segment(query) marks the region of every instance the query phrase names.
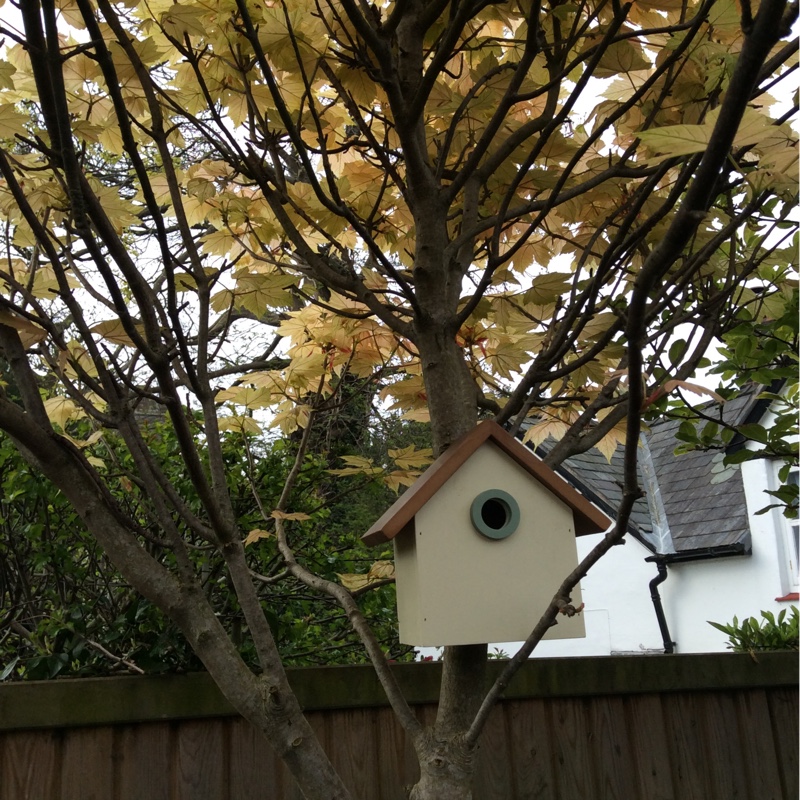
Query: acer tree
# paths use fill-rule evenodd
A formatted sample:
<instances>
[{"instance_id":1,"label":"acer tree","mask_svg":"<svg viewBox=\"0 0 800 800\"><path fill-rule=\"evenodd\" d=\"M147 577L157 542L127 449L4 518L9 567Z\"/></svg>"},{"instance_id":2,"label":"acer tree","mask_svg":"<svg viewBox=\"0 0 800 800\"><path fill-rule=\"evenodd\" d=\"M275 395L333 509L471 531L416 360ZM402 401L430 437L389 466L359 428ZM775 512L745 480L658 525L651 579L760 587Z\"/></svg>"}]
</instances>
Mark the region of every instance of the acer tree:
<instances>
[{"instance_id":1,"label":"acer tree","mask_svg":"<svg viewBox=\"0 0 800 800\"><path fill-rule=\"evenodd\" d=\"M297 0L124 0L33 0L19 3L20 24L4 24L5 54L0 64L0 212L4 215L0 339L10 391L0 396L0 427L60 489L127 581L174 620L227 697L270 740L309 799L348 797L289 689L256 582L288 577L338 602L362 640L421 765L414 798L469 798L473 756L487 712L559 612L572 613L568 593L590 566L622 536L637 489L636 446L643 414L656 412L705 360L711 344L747 314L751 320L781 317L790 294L797 143L784 97L796 62L797 40L786 41L798 10L784 0L684 0L548 2ZM526 418L532 443L554 436L549 464L596 445L608 451L627 441L625 489L616 527L564 583L496 684L484 687L485 645L447 649L437 723L424 729L403 699L358 603L356 583L321 577L296 543L293 490L309 446L325 443L316 426L347 400L371 401L378 391L384 406L429 422L435 455L489 414L516 430ZM234 511L222 441L232 432L258 442L269 424L294 438L297 456L274 509L262 505L263 525L246 531ZM196 548L213 548L223 559L260 664L251 671L208 600L198 574ZM192 492L148 448L140 409L154 406L171 424ZM338 470L379 474L395 486L410 482L429 456L410 446L392 452L395 463L374 465L354 452ZM251 542L274 536L281 569L261 576ZM136 499L136 515L118 501L120 486ZM385 579L381 566L361 583ZM124 446L128 462L112 458Z\"/></svg>"}]
</instances>

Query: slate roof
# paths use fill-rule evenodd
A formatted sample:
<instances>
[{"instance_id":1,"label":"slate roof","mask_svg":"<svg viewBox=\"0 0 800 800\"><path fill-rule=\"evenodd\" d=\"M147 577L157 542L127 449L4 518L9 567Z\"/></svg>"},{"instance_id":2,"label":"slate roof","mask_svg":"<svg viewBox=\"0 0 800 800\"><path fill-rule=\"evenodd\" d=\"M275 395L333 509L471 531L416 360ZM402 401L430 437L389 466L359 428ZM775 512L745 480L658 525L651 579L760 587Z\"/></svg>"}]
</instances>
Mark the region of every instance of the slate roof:
<instances>
[{"instance_id":1,"label":"slate roof","mask_svg":"<svg viewBox=\"0 0 800 800\"><path fill-rule=\"evenodd\" d=\"M716 451L694 451L679 455L673 454L680 441L674 437L682 420L666 420L652 426L647 436L658 484L675 550L680 554L714 554L715 548L720 552L750 552L749 522L740 468L723 467L724 452ZM623 462L622 449L618 448L610 463L596 448L564 461L557 471L613 517L621 499L622 468ZM759 420L766 406L756 398L763 387L754 386L722 405L712 403L703 408L706 414L717 418L721 412L725 420L734 423ZM628 530L654 552L653 531L647 498L636 501Z\"/></svg>"},{"instance_id":2,"label":"slate roof","mask_svg":"<svg viewBox=\"0 0 800 800\"><path fill-rule=\"evenodd\" d=\"M610 463L599 450L593 448L587 452L574 456L562 463L556 470L581 491L592 499L607 513L614 519L622 497L623 456L621 447L613 455ZM646 539L652 528L647 502L644 498L640 498L634 505L629 524L629 531L638 537ZM545 451L549 443L545 441L544 447Z\"/></svg>"},{"instance_id":3,"label":"slate roof","mask_svg":"<svg viewBox=\"0 0 800 800\"><path fill-rule=\"evenodd\" d=\"M679 441L674 437L681 421L666 421L653 427L648 439L655 466L657 480L666 511L668 522L676 550L682 552L743 543L749 551L749 520L740 468L723 468L724 453L719 451L695 451L677 456L673 453ZM712 409L719 415L721 409L727 422L742 422L753 398L747 393Z\"/></svg>"}]
</instances>

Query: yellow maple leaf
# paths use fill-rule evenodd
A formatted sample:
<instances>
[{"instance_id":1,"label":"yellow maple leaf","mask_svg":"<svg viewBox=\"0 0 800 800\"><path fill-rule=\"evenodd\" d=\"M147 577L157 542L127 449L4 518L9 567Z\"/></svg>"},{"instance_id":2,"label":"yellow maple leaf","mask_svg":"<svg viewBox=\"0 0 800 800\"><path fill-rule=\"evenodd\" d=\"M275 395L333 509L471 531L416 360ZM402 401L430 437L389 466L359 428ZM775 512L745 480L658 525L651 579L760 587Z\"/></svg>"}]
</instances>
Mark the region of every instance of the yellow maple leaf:
<instances>
[{"instance_id":1,"label":"yellow maple leaf","mask_svg":"<svg viewBox=\"0 0 800 800\"><path fill-rule=\"evenodd\" d=\"M560 419L548 419L530 426L523 436L523 443L531 442L535 448L550 436L558 440L564 436L568 429L568 425Z\"/></svg>"},{"instance_id":2,"label":"yellow maple leaf","mask_svg":"<svg viewBox=\"0 0 800 800\"><path fill-rule=\"evenodd\" d=\"M0 324L13 328L17 331L24 348L28 349L44 339L47 334L44 329L24 318L0 309Z\"/></svg>"},{"instance_id":3,"label":"yellow maple leaf","mask_svg":"<svg viewBox=\"0 0 800 800\"><path fill-rule=\"evenodd\" d=\"M255 388L251 386L234 386L219 392L215 398L217 402L227 402L236 405L240 405L250 409L262 408L271 404L272 400L272 392L264 388Z\"/></svg>"},{"instance_id":4,"label":"yellow maple leaf","mask_svg":"<svg viewBox=\"0 0 800 800\"><path fill-rule=\"evenodd\" d=\"M245 547L262 539L269 538L276 535L272 532L261 529L253 529L246 536L243 543Z\"/></svg>"},{"instance_id":5,"label":"yellow maple leaf","mask_svg":"<svg viewBox=\"0 0 800 800\"><path fill-rule=\"evenodd\" d=\"M261 427L253 417L237 415L221 417L218 422L219 431L233 431L244 434L259 435L262 431Z\"/></svg>"},{"instance_id":6,"label":"yellow maple leaf","mask_svg":"<svg viewBox=\"0 0 800 800\"><path fill-rule=\"evenodd\" d=\"M378 580L382 580L394 577L395 573L394 562L387 560L380 560L373 563L368 573L371 578Z\"/></svg>"},{"instance_id":7,"label":"yellow maple leaf","mask_svg":"<svg viewBox=\"0 0 800 800\"><path fill-rule=\"evenodd\" d=\"M100 337L116 344L131 347L135 346L132 340L128 335L120 319L113 319L98 323L90 328L90 331ZM136 326L140 334L143 334L143 330L140 326Z\"/></svg>"},{"instance_id":8,"label":"yellow maple leaf","mask_svg":"<svg viewBox=\"0 0 800 800\"><path fill-rule=\"evenodd\" d=\"M383 476L382 482L396 493L398 493L401 486L409 487L413 485L421 474L419 471L409 470L395 470Z\"/></svg>"},{"instance_id":9,"label":"yellow maple leaf","mask_svg":"<svg viewBox=\"0 0 800 800\"><path fill-rule=\"evenodd\" d=\"M428 466L433 460L433 452L431 448L425 448L417 449L413 444L409 446L397 449L389 449L388 454L395 462L399 468L405 470L420 467Z\"/></svg>"},{"instance_id":10,"label":"yellow maple leaf","mask_svg":"<svg viewBox=\"0 0 800 800\"><path fill-rule=\"evenodd\" d=\"M381 475L384 471L382 467L375 466L370 459L359 456L343 456L341 460L347 464L347 467L327 470L328 473L336 475L354 475L361 474L369 476Z\"/></svg>"},{"instance_id":11,"label":"yellow maple leaf","mask_svg":"<svg viewBox=\"0 0 800 800\"><path fill-rule=\"evenodd\" d=\"M69 398L62 396L55 396L44 401L44 408L49 420L63 430L69 421L86 415L81 408L73 401Z\"/></svg>"},{"instance_id":12,"label":"yellow maple leaf","mask_svg":"<svg viewBox=\"0 0 800 800\"><path fill-rule=\"evenodd\" d=\"M368 587L371 585L381 582L394 579L395 575L395 571L394 564L390 561L383 560L374 562L367 573L336 573L339 578L342 585L350 591L357 591Z\"/></svg>"},{"instance_id":13,"label":"yellow maple leaf","mask_svg":"<svg viewBox=\"0 0 800 800\"><path fill-rule=\"evenodd\" d=\"M161 15L161 24L166 32L174 38L182 40L185 35L203 36L206 34L207 26L203 18L207 11L200 4L182 3L184 4L175 3Z\"/></svg>"},{"instance_id":14,"label":"yellow maple leaf","mask_svg":"<svg viewBox=\"0 0 800 800\"><path fill-rule=\"evenodd\" d=\"M275 510L269 515L273 518L284 520L303 521L310 520L311 516L303 512L286 512Z\"/></svg>"},{"instance_id":15,"label":"yellow maple leaf","mask_svg":"<svg viewBox=\"0 0 800 800\"><path fill-rule=\"evenodd\" d=\"M30 120L28 116L16 110L14 104L4 103L0 105L0 139L12 139L17 135L21 136L26 134L25 124Z\"/></svg>"},{"instance_id":16,"label":"yellow maple leaf","mask_svg":"<svg viewBox=\"0 0 800 800\"><path fill-rule=\"evenodd\" d=\"M349 591L356 591L364 588L372 582L367 574L336 573L342 585Z\"/></svg>"}]
</instances>

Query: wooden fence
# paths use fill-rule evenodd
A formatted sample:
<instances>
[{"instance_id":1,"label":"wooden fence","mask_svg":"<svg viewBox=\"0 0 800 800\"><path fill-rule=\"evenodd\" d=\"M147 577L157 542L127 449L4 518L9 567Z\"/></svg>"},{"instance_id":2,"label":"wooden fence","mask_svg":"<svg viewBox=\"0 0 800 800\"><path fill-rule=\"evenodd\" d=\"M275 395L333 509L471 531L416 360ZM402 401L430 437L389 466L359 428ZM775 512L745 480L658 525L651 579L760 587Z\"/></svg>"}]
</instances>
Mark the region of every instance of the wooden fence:
<instances>
[{"instance_id":1,"label":"wooden fence","mask_svg":"<svg viewBox=\"0 0 800 800\"><path fill-rule=\"evenodd\" d=\"M475 800L780 800L798 800L798 663L793 654L773 653L752 658L732 654L549 659L527 663L491 717L479 751ZM205 674L151 678L115 678L0 685L0 800L293 800L300 797L290 778L259 735L231 709ZM359 800L401 800L417 775L415 760L370 670L360 667L293 670L291 679L314 727L348 787ZM439 664L396 665L398 679L422 719L433 720L440 668Z\"/></svg>"}]
</instances>

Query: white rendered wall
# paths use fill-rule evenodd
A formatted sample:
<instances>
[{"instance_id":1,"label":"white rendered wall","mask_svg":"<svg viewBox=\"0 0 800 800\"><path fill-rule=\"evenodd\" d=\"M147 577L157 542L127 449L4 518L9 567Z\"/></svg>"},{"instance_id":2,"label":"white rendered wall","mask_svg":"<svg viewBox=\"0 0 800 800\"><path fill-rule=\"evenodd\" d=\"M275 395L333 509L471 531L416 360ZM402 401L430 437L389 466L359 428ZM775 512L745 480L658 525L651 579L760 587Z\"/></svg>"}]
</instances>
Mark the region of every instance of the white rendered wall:
<instances>
[{"instance_id":1,"label":"white rendered wall","mask_svg":"<svg viewBox=\"0 0 800 800\"><path fill-rule=\"evenodd\" d=\"M534 653L535 657L556 657L578 655L608 655L612 653L644 653L663 650L662 640L649 592L649 582L657 576L657 568L644 560L651 552L629 535L625 544L613 547L590 571L581 583L585 612L586 640L541 642ZM604 534L595 534L577 538L579 559L586 555Z\"/></svg>"}]
</instances>

